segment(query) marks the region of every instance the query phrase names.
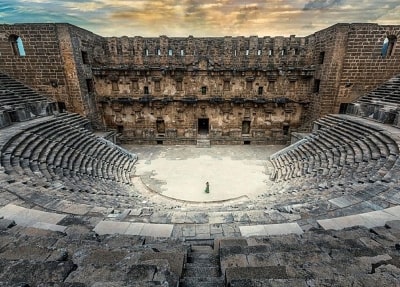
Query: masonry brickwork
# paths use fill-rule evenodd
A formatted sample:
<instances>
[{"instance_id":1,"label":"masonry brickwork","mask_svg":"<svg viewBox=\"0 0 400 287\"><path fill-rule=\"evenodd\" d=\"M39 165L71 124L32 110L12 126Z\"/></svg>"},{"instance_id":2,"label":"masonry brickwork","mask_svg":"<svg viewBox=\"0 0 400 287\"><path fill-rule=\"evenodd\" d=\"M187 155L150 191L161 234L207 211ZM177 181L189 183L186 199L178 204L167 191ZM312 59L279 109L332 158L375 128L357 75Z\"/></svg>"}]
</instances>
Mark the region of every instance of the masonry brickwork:
<instances>
[{"instance_id":1,"label":"masonry brickwork","mask_svg":"<svg viewBox=\"0 0 400 287\"><path fill-rule=\"evenodd\" d=\"M92 78L92 73L89 65L83 65L82 60L81 51L93 50L93 46L103 39L103 38L80 28L69 24L18 24L14 25L0 25L0 67L1 71L23 82L29 86L50 97L54 100L65 105L68 110L90 117L97 111L95 102L93 97L89 98L89 94L87 89L86 80ZM16 36L22 39L25 56L20 56L12 47L12 39Z\"/></svg>"},{"instance_id":2,"label":"masonry brickwork","mask_svg":"<svg viewBox=\"0 0 400 287\"><path fill-rule=\"evenodd\" d=\"M382 49L385 38L389 37L400 38L400 26L389 25L367 24L359 23L361 24L337 24L324 30L318 32L306 38L309 45L308 49L313 51L314 56L315 70L314 79L320 80L319 92L315 95L319 103L317 114L320 116L330 113L338 113L342 103L351 103L358 99L362 94L372 90L395 75L400 74L400 52L394 41L390 55L382 55Z\"/></svg>"},{"instance_id":3,"label":"masonry brickwork","mask_svg":"<svg viewBox=\"0 0 400 287\"><path fill-rule=\"evenodd\" d=\"M306 131L310 129L312 121L326 114L336 112L359 97L400 72L400 52L396 45L400 32L400 26L369 24L338 24L306 37L228 37L207 38L162 36L153 38L135 37L102 37L70 24L17 24L13 25L0 25L0 70L21 81L58 102L60 106L88 117L96 129L117 129L121 141L137 143L195 143L200 135L215 144L233 143L242 144L287 143L292 131ZM22 56L15 52L15 37L22 39L26 55ZM382 48L386 38L390 38L389 49L382 55Z\"/></svg>"},{"instance_id":4,"label":"masonry brickwork","mask_svg":"<svg viewBox=\"0 0 400 287\"><path fill-rule=\"evenodd\" d=\"M49 24L21 24L17 25L1 25L0 32L0 66L2 71L34 88L38 91L53 97L58 101L63 100L61 95L67 95L66 82L58 37L57 25ZM20 56L13 50L11 41L13 36L18 36L22 39L26 56ZM54 86L57 82L57 87Z\"/></svg>"}]
</instances>

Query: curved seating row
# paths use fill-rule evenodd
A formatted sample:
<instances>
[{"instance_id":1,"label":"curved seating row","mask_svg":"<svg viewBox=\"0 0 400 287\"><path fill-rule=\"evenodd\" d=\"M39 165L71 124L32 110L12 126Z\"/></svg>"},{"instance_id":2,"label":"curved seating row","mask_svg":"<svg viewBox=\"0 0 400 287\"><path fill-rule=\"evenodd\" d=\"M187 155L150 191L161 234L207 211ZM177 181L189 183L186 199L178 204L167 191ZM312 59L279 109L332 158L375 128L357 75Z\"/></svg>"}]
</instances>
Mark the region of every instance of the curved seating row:
<instances>
[{"instance_id":1,"label":"curved seating row","mask_svg":"<svg viewBox=\"0 0 400 287\"><path fill-rule=\"evenodd\" d=\"M58 116L43 118L18 130L10 135L8 141L2 144L0 161L5 173L12 175L33 178L40 178L48 182L61 181L72 190L85 190L89 192L95 191L100 192L114 191L113 195L118 190L112 182L123 184L131 184L130 176L138 157L113 144L96 136L83 127L88 121L77 114L62 114Z\"/></svg>"},{"instance_id":2,"label":"curved seating row","mask_svg":"<svg viewBox=\"0 0 400 287\"><path fill-rule=\"evenodd\" d=\"M360 97L357 102L346 105L346 113L349 114L377 121L386 124L400 127L400 118L398 110L400 103L400 75L397 75L372 91L369 92Z\"/></svg>"},{"instance_id":3,"label":"curved seating row","mask_svg":"<svg viewBox=\"0 0 400 287\"><path fill-rule=\"evenodd\" d=\"M8 126L13 122L20 122L29 120L36 117L52 115L56 109L56 105L45 97L21 83L4 74L0 73L0 128L3 127Z\"/></svg>"},{"instance_id":4,"label":"curved seating row","mask_svg":"<svg viewBox=\"0 0 400 287\"><path fill-rule=\"evenodd\" d=\"M47 203L50 209L56 210L54 193L63 194L57 198L58 203L64 199L79 203L94 202L93 194L98 195L95 203L107 207L114 206L131 208L137 203L130 198L132 191L127 189L136 159L134 155L106 141L96 137L83 127L88 122L79 116L72 114L63 114L56 117L47 117L16 125L12 128L0 130L0 182L7 181L8 187L0 186L0 190L15 190L16 200L40 197L43 190L41 201ZM394 286L400 279L400 266L398 262L398 238L400 231L398 223L389 223L388 227L368 229L360 228L344 231L334 231L310 230L300 235L254 238L227 238L216 241L224 282L217 286L344 286L350 285L369 286L383 285ZM145 246L154 239L96 235L92 233L94 219L86 221L87 217L73 217L70 213L67 218L50 227L62 227L66 233L57 232L54 238L38 239L28 237L41 232L29 230L24 232L31 235L13 239L14 231L1 233L5 243L0 254L1 263L8 268L0 268L0 285L10 280L23 281L30 285L91 286L98 281L100 285L143 286L179 285L180 265L176 270L177 252L187 251L182 243L159 242L155 245ZM311 222L311 217L335 217L382 207L368 201L372 198L381 199L386 204L400 204L399 190L393 182L399 178L400 168L398 137L387 128L369 121L345 115L329 115L316 122L316 131L304 140L275 154L270 158L275 170L273 178L283 185L288 182L299 180L296 184L340 180L353 182L351 196L331 199L331 204L341 207L322 210L312 210L303 217L299 215L295 220ZM181 286L199 286L198 282L190 284L193 274L210 272L215 270L206 266L191 266L189 259L185 266L188 276ZM187 227L187 234L210 228L218 229L220 224L200 225ZM314 201L315 205L328 201L333 189L318 190L321 201ZM169 215L162 210L153 218L163 220ZM48 208L33 201L25 200L25 205ZM265 220L265 204L261 202L263 206L262 215L252 216ZM293 193L287 196L291 202L295 202ZM35 268L40 270L40 276L33 272ZM182 219L177 217L175 222L187 222ZM241 214L241 221L250 220ZM180 254L178 260L185 258L185 254ZM172 245L175 252L168 254ZM201 253L202 264L206 256ZM302 197L301 202L306 202L308 198ZM283 217L275 220L289 221ZM249 210L254 208L245 203ZM202 215L195 220L203 220ZM309 194L307 189L302 195ZM69 211L57 210L62 213Z\"/></svg>"},{"instance_id":5,"label":"curved seating row","mask_svg":"<svg viewBox=\"0 0 400 287\"><path fill-rule=\"evenodd\" d=\"M20 82L12 78L7 75L0 73L0 106L11 105L19 105L30 102L43 101L47 101L47 98L39 94L33 90L26 86Z\"/></svg>"},{"instance_id":6,"label":"curved seating row","mask_svg":"<svg viewBox=\"0 0 400 287\"><path fill-rule=\"evenodd\" d=\"M394 77L385 83L374 90L363 95L358 101L360 103L376 104L385 105L393 105L397 106L400 105L400 75L395 77Z\"/></svg>"},{"instance_id":7,"label":"curved seating row","mask_svg":"<svg viewBox=\"0 0 400 287\"><path fill-rule=\"evenodd\" d=\"M275 181L283 181L298 177L318 177L335 179L339 177L363 182L371 182L379 180L385 180L390 181L391 177L388 173L398 161L399 153L399 148L396 140L387 132L385 127L367 120L361 120L358 118L347 115L329 115L316 121L315 126L319 128L301 142L289 148L275 154L270 159L275 169L275 172L272 177Z\"/></svg>"}]
</instances>

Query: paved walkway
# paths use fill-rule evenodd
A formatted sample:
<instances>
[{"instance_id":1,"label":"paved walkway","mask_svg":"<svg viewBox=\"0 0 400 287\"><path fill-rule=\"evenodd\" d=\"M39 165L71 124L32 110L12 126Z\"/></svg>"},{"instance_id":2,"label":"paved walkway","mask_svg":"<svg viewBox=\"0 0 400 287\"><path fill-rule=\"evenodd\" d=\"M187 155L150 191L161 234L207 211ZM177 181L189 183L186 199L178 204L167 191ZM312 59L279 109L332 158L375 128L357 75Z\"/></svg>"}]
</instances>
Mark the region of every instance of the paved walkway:
<instances>
[{"instance_id":1,"label":"paved walkway","mask_svg":"<svg viewBox=\"0 0 400 287\"><path fill-rule=\"evenodd\" d=\"M224 237L233 237L242 236L246 237L257 236L270 236L292 234L302 234L304 229L296 222L273 224L249 225L241 225L237 223L191 224L163 224L110 220L107 219L99 221L93 230L100 235L109 234L113 234L134 235L165 238L169 237L173 237L193 239L210 239ZM65 215L26 208L12 204L8 204L0 209L0 217L15 221L16 224L23 226L56 231L64 232L67 227L57 224L66 217ZM400 220L400 205L386 209L353 215L320 220L317 220L318 224L326 230L330 229L339 230L350 227L357 226L364 226L370 228L379 226L383 226L389 221Z\"/></svg>"},{"instance_id":2,"label":"paved walkway","mask_svg":"<svg viewBox=\"0 0 400 287\"><path fill-rule=\"evenodd\" d=\"M240 226L241 235L245 237L254 236L270 236L277 235L296 234L300 234L304 233L300 226L296 223L284 223L282 224L257 225L247 226Z\"/></svg>"},{"instance_id":3,"label":"paved walkway","mask_svg":"<svg viewBox=\"0 0 400 287\"><path fill-rule=\"evenodd\" d=\"M369 228L380 226L384 226L386 222L396 220L400 220L400 206L393 207L381 210L347 216L333 218L321 220L317 220L318 224L322 226L326 230L331 229L338 230L346 228L360 225Z\"/></svg>"},{"instance_id":4,"label":"paved walkway","mask_svg":"<svg viewBox=\"0 0 400 287\"><path fill-rule=\"evenodd\" d=\"M95 227L94 231L100 235L109 234L114 234L135 235L155 237L169 237L171 236L174 225L168 224L161 224L139 223L124 222L106 221L101 221Z\"/></svg>"},{"instance_id":5,"label":"paved walkway","mask_svg":"<svg viewBox=\"0 0 400 287\"><path fill-rule=\"evenodd\" d=\"M8 204L0 209L0 217L11 220L15 221L16 224L27 227L31 227L56 231L64 231L66 227L56 224L66 217L64 215L55 213L51 213L32 209L22 207L12 204Z\"/></svg>"}]
</instances>

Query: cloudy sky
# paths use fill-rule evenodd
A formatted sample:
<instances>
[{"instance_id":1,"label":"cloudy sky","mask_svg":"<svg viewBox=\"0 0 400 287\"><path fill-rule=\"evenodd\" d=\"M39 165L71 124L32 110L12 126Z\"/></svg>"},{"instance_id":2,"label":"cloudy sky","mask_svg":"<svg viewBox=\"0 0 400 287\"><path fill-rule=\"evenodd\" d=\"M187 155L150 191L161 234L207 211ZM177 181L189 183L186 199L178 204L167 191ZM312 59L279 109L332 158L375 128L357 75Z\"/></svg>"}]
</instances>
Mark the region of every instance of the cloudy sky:
<instances>
[{"instance_id":1,"label":"cloudy sky","mask_svg":"<svg viewBox=\"0 0 400 287\"><path fill-rule=\"evenodd\" d=\"M185 36L192 35L196 37L209 36L241 35L246 36L254 35L263 36L290 35L305 36L339 22L344 23L358 23L363 22L385 24L400 24L400 0L243 0L0 0L0 23L59 22L67 22L81 27L103 36L131 36L138 35L147 37L163 35L174 36Z\"/></svg>"}]
</instances>

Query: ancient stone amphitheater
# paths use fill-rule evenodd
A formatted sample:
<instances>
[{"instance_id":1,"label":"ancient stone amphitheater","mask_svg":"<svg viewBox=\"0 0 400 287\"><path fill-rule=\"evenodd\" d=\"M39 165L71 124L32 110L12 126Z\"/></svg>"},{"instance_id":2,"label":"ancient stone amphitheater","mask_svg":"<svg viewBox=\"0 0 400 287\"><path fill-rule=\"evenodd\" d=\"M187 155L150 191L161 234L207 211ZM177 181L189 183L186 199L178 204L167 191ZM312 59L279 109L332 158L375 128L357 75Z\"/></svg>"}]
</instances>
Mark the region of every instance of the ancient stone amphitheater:
<instances>
[{"instance_id":1,"label":"ancient stone amphitheater","mask_svg":"<svg viewBox=\"0 0 400 287\"><path fill-rule=\"evenodd\" d=\"M400 62L398 44L400 26L356 23L340 23L305 37L242 37L200 38L192 37L102 37L84 29L65 23L48 24L0 24L0 287L31 287L231 286L400 286L400 164L399 159L400 131ZM209 202L197 202L170 198L152 188L150 179L138 173L142 165L141 151L146 143L166 153L171 145L206 146L201 152L233 149L229 144L268 153L292 140L293 144L262 158L266 181L260 181L261 191L256 194ZM235 186L224 177L228 191ZM244 154L242 164L245 171L248 158ZM211 184L210 198L216 194ZM135 146L133 154L128 144Z\"/></svg>"},{"instance_id":2,"label":"ancient stone amphitheater","mask_svg":"<svg viewBox=\"0 0 400 287\"><path fill-rule=\"evenodd\" d=\"M51 101L5 74L0 74L0 104L4 126L0 131L0 230L0 286L10 286L196 286L400 286L400 194L399 189L400 161L399 156L400 134L397 110L400 103L400 76L395 77L350 105L347 114L332 114L316 120L312 133L294 144L274 154L270 159L272 185L258 199L209 204L192 204L166 199L148 191L134 176L137 156L110 142L94 135L86 119L76 114L56 112Z\"/></svg>"}]
</instances>

